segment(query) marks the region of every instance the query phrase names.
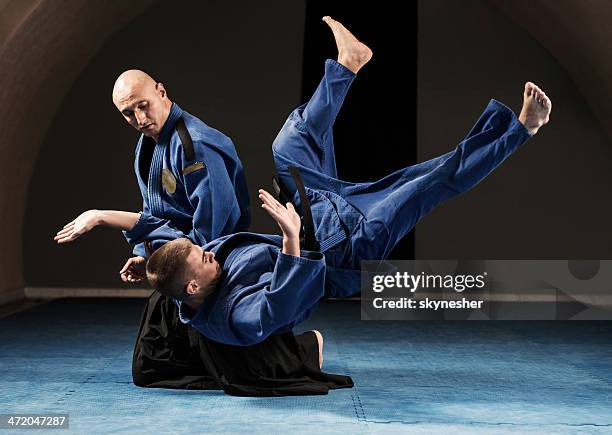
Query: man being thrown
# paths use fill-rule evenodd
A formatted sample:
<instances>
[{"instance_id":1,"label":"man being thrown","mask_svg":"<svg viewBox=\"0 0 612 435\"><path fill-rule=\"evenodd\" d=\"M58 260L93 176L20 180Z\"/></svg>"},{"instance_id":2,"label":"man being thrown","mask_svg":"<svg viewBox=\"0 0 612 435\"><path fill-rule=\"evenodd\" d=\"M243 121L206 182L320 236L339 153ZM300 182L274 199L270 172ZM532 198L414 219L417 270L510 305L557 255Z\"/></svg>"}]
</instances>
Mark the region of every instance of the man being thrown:
<instances>
[{"instance_id":1,"label":"man being thrown","mask_svg":"<svg viewBox=\"0 0 612 435\"><path fill-rule=\"evenodd\" d=\"M155 289L175 300L180 321L190 325L208 339L240 347L265 343L272 338L290 332L294 326L307 318L321 298L348 296L358 292L360 282L359 261L385 259L396 243L426 214L436 205L469 189L483 179L547 122L552 106L547 96L533 83L526 83L522 110L518 118L503 104L492 100L464 140L451 152L428 161L399 170L375 182L351 183L337 179L332 131L334 121L352 81L373 53L338 22L325 16L324 20L332 30L339 50L338 61L327 60L324 77L310 101L292 112L277 137L272 147L280 183L292 200L283 206L268 192L260 190L259 196L262 206L279 225L283 237L243 232L222 237L199 246L184 238L176 239L167 222L146 213L102 212L111 217L107 224L127 230L126 237L134 244L147 238L156 249L147 266L147 276ZM308 213L299 190L304 192L310 203L317 250L300 250L299 233L301 220L295 209ZM71 233L69 229L60 231L56 237L60 242ZM292 167L298 168L302 181L292 175Z\"/></svg>"},{"instance_id":2,"label":"man being thrown","mask_svg":"<svg viewBox=\"0 0 612 435\"><path fill-rule=\"evenodd\" d=\"M283 232L283 238L242 232L219 239L200 247L183 238L164 245L152 257L146 272L154 288L176 299L180 307L180 318L211 339L234 345L252 345L273 334L290 330L306 318L321 298L348 296L358 292L360 282L359 261L385 259L393 247L427 213L438 204L469 189L483 179L549 120L551 102L538 87L531 83L525 85L523 106L518 119L508 107L492 100L475 125L456 149L440 157L400 170L372 183L349 183L337 179L332 138L333 122L355 74L370 58L371 52L339 23L328 20L338 44L340 62L327 61L324 78L310 101L292 112L273 144L273 154L281 182L293 195L292 201L299 209L300 198L288 168L294 166L299 168L311 206L319 252L300 251L298 241L300 219L290 202L285 207L262 189L259 196L266 211L276 220ZM148 233L164 239L164 223L154 218L140 218L157 229ZM129 232L134 243L141 239L138 225Z\"/></svg>"}]
</instances>

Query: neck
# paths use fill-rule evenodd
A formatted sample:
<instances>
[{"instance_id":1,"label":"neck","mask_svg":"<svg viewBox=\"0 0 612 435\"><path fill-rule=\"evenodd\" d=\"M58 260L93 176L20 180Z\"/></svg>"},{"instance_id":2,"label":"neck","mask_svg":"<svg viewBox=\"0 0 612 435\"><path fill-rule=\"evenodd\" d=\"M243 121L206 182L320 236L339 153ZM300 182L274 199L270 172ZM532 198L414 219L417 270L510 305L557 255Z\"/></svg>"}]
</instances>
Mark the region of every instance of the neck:
<instances>
[{"instance_id":1,"label":"neck","mask_svg":"<svg viewBox=\"0 0 612 435\"><path fill-rule=\"evenodd\" d=\"M166 122L167 122L170 112L172 106L172 102L168 99L165 103L165 112L163 117L162 126L160 129L158 134L152 136L156 143L158 143L162 132Z\"/></svg>"},{"instance_id":2,"label":"neck","mask_svg":"<svg viewBox=\"0 0 612 435\"><path fill-rule=\"evenodd\" d=\"M196 311L203 301L185 300L184 301L185 305L186 304L195 311Z\"/></svg>"},{"instance_id":3,"label":"neck","mask_svg":"<svg viewBox=\"0 0 612 435\"><path fill-rule=\"evenodd\" d=\"M199 306L203 303L206 298L207 294L199 295L201 294L197 294L191 296L183 301L185 303L194 310L197 310Z\"/></svg>"}]
</instances>

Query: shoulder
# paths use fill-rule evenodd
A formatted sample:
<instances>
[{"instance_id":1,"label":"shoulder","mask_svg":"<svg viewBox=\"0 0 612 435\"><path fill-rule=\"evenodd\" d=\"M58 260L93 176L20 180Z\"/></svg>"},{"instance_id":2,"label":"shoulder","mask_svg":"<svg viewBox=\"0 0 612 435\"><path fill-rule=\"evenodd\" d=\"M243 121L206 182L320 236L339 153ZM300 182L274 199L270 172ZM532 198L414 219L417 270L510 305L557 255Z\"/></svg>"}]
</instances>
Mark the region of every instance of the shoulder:
<instances>
[{"instance_id":1,"label":"shoulder","mask_svg":"<svg viewBox=\"0 0 612 435\"><path fill-rule=\"evenodd\" d=\"M238 161L237 152L231 139L223 133L216 129L209 126L201 120L187 112L183 111L182 121L184 126L183 133L179 132L180 126L176 126L172 141L174 148L175 157L183 160L185 165L194 162L208 162L212 159L217 162L221 162ZM189 137L184 137L186 132Z\"/></svg>"},{"instance_id":2,"label":"shoulder","mask_svg":"<svg viewBox=\"0 0 612 435\"><path fill-rule=\"evenodd\" d=\"M194 144L204 144L214 146L218 146L225 147L223 146L233 145L230 138L220 131L208 125L200 119L192 115L185 111L183 111L183 117L184 124Z\"/></svg>"}]
</instances>

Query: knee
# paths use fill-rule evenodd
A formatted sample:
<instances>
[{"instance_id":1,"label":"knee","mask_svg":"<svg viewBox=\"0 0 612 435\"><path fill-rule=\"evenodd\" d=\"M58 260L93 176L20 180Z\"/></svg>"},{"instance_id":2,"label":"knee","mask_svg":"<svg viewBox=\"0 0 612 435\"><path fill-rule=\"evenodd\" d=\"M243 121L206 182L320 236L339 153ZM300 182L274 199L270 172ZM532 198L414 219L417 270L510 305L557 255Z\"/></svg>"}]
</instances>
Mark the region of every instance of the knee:
<instances>
[{"instance_id":1,"label":"knee","mask_svg":"<svg viewBox=\"0 0 612 435\"><path fill-rule=\"evenodd\" d=\"M272 144L272 151L277 154L286 155L286 151L287 147L297 142L301 142L301 137L306 133L302 121L301 112L298 108L292 112L277 135Z\"/></svg>"},{"instance_id":2,"label":"knee","mask_svg":"<svg viewBox=\"0 0 612 435\"><path fill-rule=\"evenodd\" d=\"M319 356L319 367L322 368L323 360L323 337L321 333L317 330L313 330L317 339L318 344Z\"/></svg>"}]
</instances>

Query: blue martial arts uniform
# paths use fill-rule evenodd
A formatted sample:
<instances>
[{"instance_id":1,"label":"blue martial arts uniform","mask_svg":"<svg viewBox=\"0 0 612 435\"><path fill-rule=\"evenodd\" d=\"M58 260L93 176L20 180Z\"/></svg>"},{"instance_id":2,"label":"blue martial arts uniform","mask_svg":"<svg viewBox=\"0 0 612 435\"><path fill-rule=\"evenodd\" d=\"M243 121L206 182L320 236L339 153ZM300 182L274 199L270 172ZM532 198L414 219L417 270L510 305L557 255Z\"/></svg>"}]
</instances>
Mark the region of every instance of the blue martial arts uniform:
<instances>
[{"instance_id":1,"label":"blue martial arts uniform","mask_svg":"<svg viewBox=\"0 0 612 435\"><path fill-rule=\"evenodd\" d=\"M307 317L322 297L338 297L351 295L359 291L360 278L359 261L384 259L399 240L428 212L439 203L467 190L484 178L531 136L511 110L493 99L466 137L453 151L428 161L399 170L375 182L353 183L337 179L331 127L354 76L350 71L334 61L328 60L325 67L325 76L310 101L292 112L273 144L273 153L279 176L285 186L295 193L295 184L287 168L294 165L299 168L311 206L316 238L320 245L320 252L302 252L301 258L282 254L282 237L249 233L240 233L217 239L202 247L214 253L224 269L217 290L202 303L195 312L178 301L180 318L211 339L232 345L250 345L262 341L271 334L285 332ZM163 220L145 216L141 220L155 229L151 233L159 241L172 239L165 232ZM299 196L296 191L292 201L299 206Z\"/></svg>"},{"instance_id":2,"label":"blue martial arts uniform","mask_svg":"<svg viewBox=\"0 0 612 435\"><path fill-rule=\"evenodd\" d=\"M165 229L174 234L174 238L187 237L197 244L202 245L221 236L248 229L250 218L248 190L242 165L231 139L180 108L177 104L173 103L168 117L161 131L158 143L142 134L136 147L135 170L143 201L143 216L151 215L167 221ZM182 142L177 124L181 118L191 139L191 146ZM132 231L142 235L149 226L140 220ZM133 254L148 257L142 242L134 247ZM131 232L123 232L127 240L132 240Z\"/></svg>"}]
</instances>

